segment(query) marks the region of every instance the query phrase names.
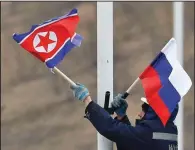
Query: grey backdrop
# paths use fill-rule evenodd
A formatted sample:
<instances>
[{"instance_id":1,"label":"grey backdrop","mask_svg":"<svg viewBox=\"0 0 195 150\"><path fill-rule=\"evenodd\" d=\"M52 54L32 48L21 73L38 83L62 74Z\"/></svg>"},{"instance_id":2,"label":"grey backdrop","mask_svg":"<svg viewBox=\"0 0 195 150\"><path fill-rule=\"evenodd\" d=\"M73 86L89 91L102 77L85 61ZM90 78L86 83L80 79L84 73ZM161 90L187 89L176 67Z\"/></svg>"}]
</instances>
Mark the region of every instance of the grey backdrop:
<instances>
[{"instance_id":1,"label":"grey backdrop","mask_svg":"<svg viewBox=\"0 0 195 150\"><path fill-rule=\"evenodd\" d=\"M37 24L56 16L62 15L74 7L78 8L81 20L79 24L77 32L83 36L84 40L81 47L72 50L65 58L59 66L59 68L74 80L84 84L88 87L93 98L96 99L97 91L97 61L96 57L97 45L97 29L96 2L2 2L1 6L1 103L2 107L1 112L1 148L4 150L55 150L95 150L97 142L96 139L96 130L87 120L83 118L84 112L84 108L83 104L73 99L72 93L65 81L58 76L51 73L45 66L15 43L12 38L12 34L15 32L23 33L29 30L32 24ZM131 84L162 48L172 36L173 31L172 2L114 2L114 87L115 93L122 92ZM185 2L185 20L184 67L194 82L194 7L193 2ZM193 150L194 132L194 84L190 91L184 98L185 109L184 122L184 135L185 150ZM140 98L144 94L140 83L133 91L132 95L128 99L129 106L128 113L130 119L133 123L137 113L140 109Z\"/></svg>"}]
</instances>

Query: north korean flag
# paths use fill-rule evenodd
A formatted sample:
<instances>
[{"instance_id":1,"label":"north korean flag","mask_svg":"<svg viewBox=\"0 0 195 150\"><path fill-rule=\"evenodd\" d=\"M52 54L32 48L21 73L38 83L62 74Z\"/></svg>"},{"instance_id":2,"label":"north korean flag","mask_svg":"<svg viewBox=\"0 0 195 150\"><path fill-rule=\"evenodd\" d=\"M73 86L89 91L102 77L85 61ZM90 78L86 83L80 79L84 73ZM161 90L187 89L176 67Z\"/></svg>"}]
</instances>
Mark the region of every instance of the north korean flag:
<instances>
[{"instance_id":1,"label":"north korean flag","mask_svg":"<svg viewBox=\"0 0 195 150\"><path fill-rule=\"evenodd\" d=\"M26 50L42 61L46 63L47 67L52 68L56 66L72 48L80 46L83 38L78 34L75 31L79 21L79 17L77 13L77 9L74 9L67 14L63 16L54 18L37 25L33 25L30 31L26 33L22 34L18 34L14 33L12 38Z\"/></svg>"}]
</instances>

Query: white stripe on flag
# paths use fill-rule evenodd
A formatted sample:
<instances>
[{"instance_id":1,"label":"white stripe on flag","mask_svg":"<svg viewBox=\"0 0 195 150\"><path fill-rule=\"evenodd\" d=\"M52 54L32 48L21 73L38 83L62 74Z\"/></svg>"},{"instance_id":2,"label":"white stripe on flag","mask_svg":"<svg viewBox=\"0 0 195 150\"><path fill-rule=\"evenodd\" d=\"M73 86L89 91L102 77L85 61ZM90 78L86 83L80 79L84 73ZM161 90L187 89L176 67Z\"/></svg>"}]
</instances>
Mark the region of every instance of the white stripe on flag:
<instances>
[{"instance_id":1,"label":"white stripe on flag","mask_svg":"<svg viewBox=\"0 0 195 150\"><path fill-rule=\"evenodd\" d=\"M180 64L175 55L176 54L177 46L176 41L173 37L164 47L161 51L163 53L164 53L168 61L169 62L173 69L169 77L169 80L177 91L181 97L182 98L189 90L192 85L192 82L189 76Z\"/></svg>"}]
</instances>

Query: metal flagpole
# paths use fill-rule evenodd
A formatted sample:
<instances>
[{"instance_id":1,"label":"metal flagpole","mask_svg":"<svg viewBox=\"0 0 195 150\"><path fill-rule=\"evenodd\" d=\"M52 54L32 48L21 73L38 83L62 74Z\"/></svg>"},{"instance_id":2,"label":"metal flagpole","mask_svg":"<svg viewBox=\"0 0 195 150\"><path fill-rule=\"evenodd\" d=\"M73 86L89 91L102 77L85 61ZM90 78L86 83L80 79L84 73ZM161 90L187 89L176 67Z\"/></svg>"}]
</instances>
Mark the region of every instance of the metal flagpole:
<instances>
[{"instance_id":1,"label":"metal flagpole","mask_svg":"<svg viewBox=\"0 0 195 150\"><path fill-rule=\"evenodd\" d=\"M183 66L183 45L184 41L183 34L183 17L184 13L183 8L184 10L183 3L184 2L173 2L173 12L174 30L174 38L176 39L177 45L177 50L176 55L181 65ZM183 128L183 113L184 115L183 106L183 100L181 100L179 104L179 111L175 121L176 124L178 129L178 150L184 150L184 146L183 139L184 135Z\"/></svg>"},{"instance_id":2,"label":"metal flagpole","mask_svg":"<svg viewBox=\"0 0 195 150\"><path fill-rule=\"evenodd\" d=\"M100 106L104 107L104 105L105 95L106 91L110 91L110 102L113 101L113 2L97 2L97 94L98 92L97 98L97 102ZM113 148L113 142L105 138L98 133L97 134L97 140L98 138L97 145L97 149L100 150L112 150Z\"/></svg>"}]
</instances>

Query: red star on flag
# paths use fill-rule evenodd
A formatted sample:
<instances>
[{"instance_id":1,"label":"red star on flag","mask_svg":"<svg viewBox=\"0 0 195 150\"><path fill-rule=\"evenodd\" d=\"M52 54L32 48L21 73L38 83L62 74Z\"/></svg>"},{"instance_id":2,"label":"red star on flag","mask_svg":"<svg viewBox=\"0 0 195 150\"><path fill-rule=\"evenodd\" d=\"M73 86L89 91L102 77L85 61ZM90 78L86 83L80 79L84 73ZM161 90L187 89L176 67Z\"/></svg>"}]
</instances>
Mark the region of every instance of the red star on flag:
<instances>
[{"instance_id":1,"label":"red star on flag","mask_svg":"<svg viewBox=\"0 0 195 150\"><path fill-rule=\"evenodd\" d=\"M57 42L52 40L49 38L49 32L46 32L48 33L44 36L40 35L38 35L40 39L40 43L35 47L38 47L43 46L47 53L48 49L48 45L52 43Z\"/></svg>"}]
</instances>

